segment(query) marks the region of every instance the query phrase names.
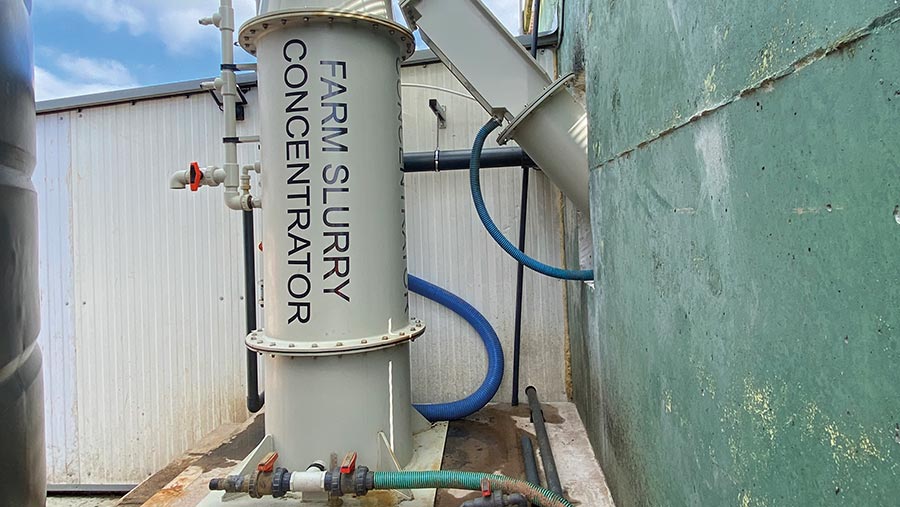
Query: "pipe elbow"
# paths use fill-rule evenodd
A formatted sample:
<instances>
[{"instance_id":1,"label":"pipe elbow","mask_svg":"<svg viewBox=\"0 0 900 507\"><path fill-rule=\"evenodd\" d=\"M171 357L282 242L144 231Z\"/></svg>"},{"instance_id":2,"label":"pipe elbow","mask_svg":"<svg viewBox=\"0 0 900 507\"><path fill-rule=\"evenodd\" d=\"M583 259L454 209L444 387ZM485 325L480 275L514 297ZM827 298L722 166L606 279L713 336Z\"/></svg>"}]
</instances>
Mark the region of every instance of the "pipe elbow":
<instances>
[{"instance_id":1,"label":"pipe elbow","mask_svg":"<svg viewBox=\"0 0 900 507\"><path fill-rule=\"evenodd\" d=\"M224 196L225 204L229 209L237 211L251 211L262 207L262 202L260 198L254 197L248 193L243 193L233 188L228 188L225 192Z\"/></svg>"},{"instance_id":2,"label":"pipe elbow","mask_svg":"<svg viewBox=\"0 0 900 507\"><path fill-rule=\"evenodd\" d=\"M172 174L169 181L170 189L178 190L185 189L190 179L189 171L185 170L180 170L182 171L177 171Z\"/></svg>"},{"instance_id":3,"label":"pipe elbow","mask_svg":"<svg viewBox=\"0 0 900 507\"><path fill-rule=\"evenodd\" d=\"M242 200L240 192L235 188L230 188L225 190L224 197L225 205L232 210L239 211L243 211Z\"/></svg>"}]
</instances>

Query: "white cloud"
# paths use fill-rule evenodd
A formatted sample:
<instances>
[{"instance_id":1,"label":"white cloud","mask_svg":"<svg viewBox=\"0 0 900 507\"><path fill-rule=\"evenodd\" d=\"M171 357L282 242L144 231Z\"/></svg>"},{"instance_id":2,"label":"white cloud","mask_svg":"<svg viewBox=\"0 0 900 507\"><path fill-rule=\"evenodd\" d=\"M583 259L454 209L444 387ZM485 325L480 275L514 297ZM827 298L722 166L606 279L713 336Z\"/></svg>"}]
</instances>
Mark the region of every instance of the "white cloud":
<instances>
[{"instance_id":1,"label":"white cloud","mask_svg":"<svg viewBox=\"0 0 900 507\"><path fill-rule=\"evenodd\" d=\"M140 84L124 64L116 60L88 58L69 54L58 54L55 60L55 72L40 66L35 66L35 92L37 101L96 93L134 87ZM47 52L46 48L39 51Z\"/></svg>"},{"instance_id":2,"label":"white cloud","mask_svg":"<svg viewBox=\"0 0 900 507\"><path fill-rule=\"evenodd\" d=\"M219 45L219 32L213 28L199 25L198 19L209 16L218 10L219 1L211 0L133 0L129 1L109 0L43 0L35 4L44 9L64 9L80 13L88 20L111 31L125 28L132 36L148 36L158 38L172 53L181 54L197 51L198 46L204 50L216 49ZM240 24L254 15L256 6L255 0L234 0L236 24Z\"/></svg>"},{"instance_id":3,"label":"white cloud","mask_svg":"<svg viewBox=\"0 0 900 507\"><path fill-rule=\"evenodd\" d=\"M213 0L43 0L35 4L44 9L64 9L81 13L87 20L110 30L126 29L131 35L156 37L174 54L185 54L198 49L213 50L219 46L218 33L212 28L199 25L197 19L211 15L218 10L218 2ZM484 0L486 4L513 34L520 34L520 0ZM256 0L234 0L236 25L240 25L255 14Z\"/></svg>"},{"instance_id":4,"label":"white cloud","mask_svg":"<svg viewBox=\"0 0 900 507\"><path fill-rule=\"evenodd\" d=\"M109 31L124 29L133 36L157 38L172 54L184 54L196 52L217 54L220 40L218 31L211 27L198 25L197 19L211 15L219 9L217 0L43 0L35 3L36 8L62 10L80 13L90 22ZM35 69L36 92L39 100L86 94L138 86L138 82L128 67L119 61L62 54L46 58L51 64L43 64ZM520 34L520 0L483 0L512 34ZM255 14L256 0L234 0L235 19L238 26ZM242 51L236 51L236 56L242 60Z\"/></svg>"},{"instance_id":5,"label":"white cloud","mask_svg":"<svg viewBox=\"0 0 900 507\"><path fill-rule=\"evenodd\" d=\"M109 29L115 29L123 25L134 35L143 34L147 28L147 20L142 10L131 2L123 2L115 0L44 0L35 3L36 7L48 9L68 9L80 12L89 20L96 24L104 26Z\"/></svg>"}]
</instances>

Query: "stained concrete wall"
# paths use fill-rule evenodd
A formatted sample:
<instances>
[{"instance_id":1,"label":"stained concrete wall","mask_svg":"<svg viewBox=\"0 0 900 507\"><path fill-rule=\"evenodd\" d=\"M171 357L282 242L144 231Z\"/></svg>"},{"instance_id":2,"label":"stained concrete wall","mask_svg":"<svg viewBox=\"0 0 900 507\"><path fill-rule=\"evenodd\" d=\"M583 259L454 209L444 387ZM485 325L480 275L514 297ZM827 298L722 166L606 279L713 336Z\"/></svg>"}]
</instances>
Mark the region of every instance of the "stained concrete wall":
<instances>
[{"instance_id":1,"label":"stained concrete wall","mask_svg":"<svg viewBox=\"0 0 900 507\"><path fill-rule=\"evenodd\" d=\"M568 294L574 394L618 505L895 505L900 493L900 265L900 56L900 10L894 0L843 2L831 0L781 0L772 2L569 0L566 6L561 68L580 72L591 119L591 189L596 289L569 283Z\"/></svg>"}]
</instances>

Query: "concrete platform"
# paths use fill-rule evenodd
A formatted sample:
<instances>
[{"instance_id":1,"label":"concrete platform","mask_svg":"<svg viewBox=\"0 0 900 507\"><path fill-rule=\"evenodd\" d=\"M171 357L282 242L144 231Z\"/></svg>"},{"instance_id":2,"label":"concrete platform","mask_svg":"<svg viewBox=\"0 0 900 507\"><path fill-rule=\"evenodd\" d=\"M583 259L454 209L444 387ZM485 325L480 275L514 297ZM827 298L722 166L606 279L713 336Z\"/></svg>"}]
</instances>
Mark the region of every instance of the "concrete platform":
<instances>
[{"instance_id":1,"label":"concrete platform","mask_svg":"<svg viewBox=\"0 0 900 507\"><path fill-rule=\"evenodd\" d=\"M208 479L232 468L251 452L264 436L264 415L259 415L240 425L225 426L208 437L195 449L187 453L137 487L119 502L119 506L172 507L194 507L208 495ZM519 438L525 434L535 436L527 404L513 407L507 404L493 404L466 420L451 422L448 427L441 469L497 473L524 479L524 467ZM591 449L576 407L570 403L544 403L544 410L547 427L562 483L567 497L576 505L595 507L614 507L604 476ZM478 494L469 491L439 490L434 501L435 507L457 507ZM387 498L370 494L360 505L380 507ZM403 507L414 507L412 503L404 502ZM543 478L539 454L537 460ZM287 507L289 502L279 502Z\"/></svg>"}]
</instances>

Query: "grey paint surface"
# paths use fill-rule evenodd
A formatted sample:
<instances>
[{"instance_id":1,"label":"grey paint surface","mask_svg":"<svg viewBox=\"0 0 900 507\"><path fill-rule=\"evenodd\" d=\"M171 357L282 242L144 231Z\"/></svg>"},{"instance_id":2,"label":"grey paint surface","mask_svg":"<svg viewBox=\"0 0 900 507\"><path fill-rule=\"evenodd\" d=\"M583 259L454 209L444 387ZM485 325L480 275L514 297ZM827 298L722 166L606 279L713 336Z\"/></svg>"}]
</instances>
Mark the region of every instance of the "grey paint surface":
<instances>
[{"instance_id":1,"label":"grey paint surface","mask_svg":"<svg viewBox=\"0 0 900 507\"><path fill-rule=\"evenodd\" d=\"M38 283L37 200L31 178L35 163L35 131L32 56L32 43L29 20L30 3L15 0L0 3L0 112L5 120L0 125L0 291L4 292L0 298L0 429L0 504L6 506L36 507L44 503L45 467L43 413L42 359L37 341L40 324L40 305Z\"/></svg>"}]
</instances>

